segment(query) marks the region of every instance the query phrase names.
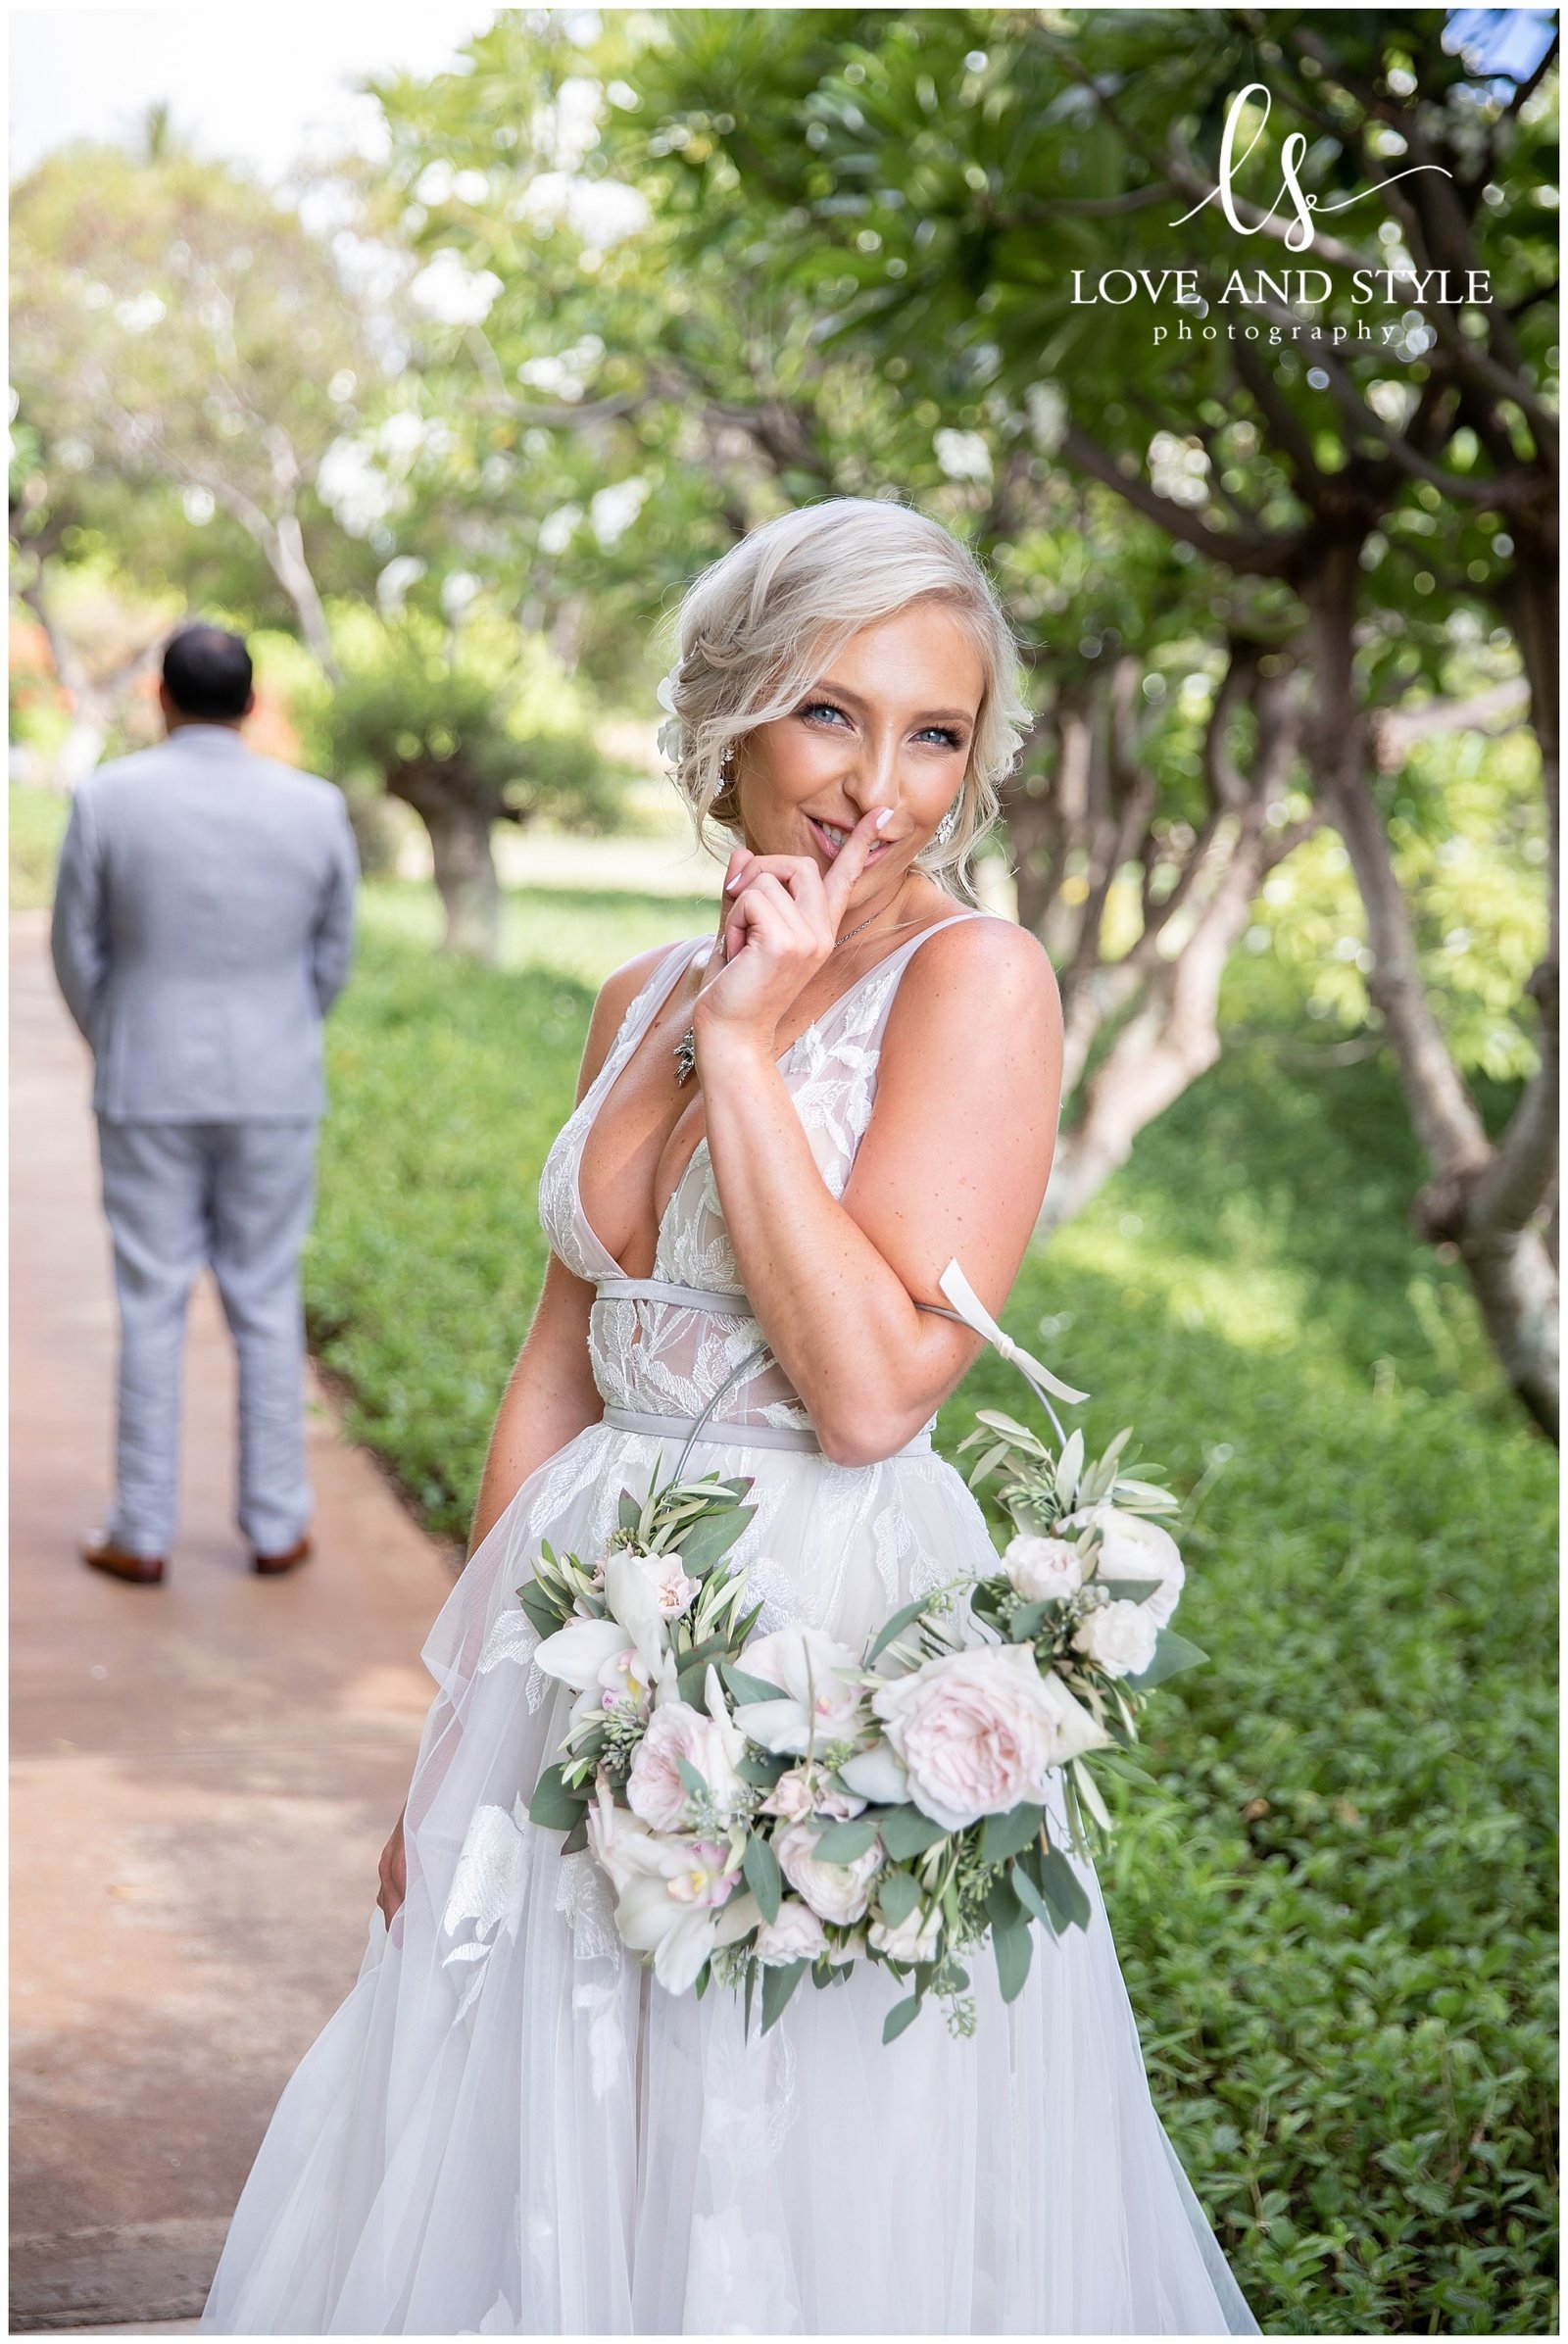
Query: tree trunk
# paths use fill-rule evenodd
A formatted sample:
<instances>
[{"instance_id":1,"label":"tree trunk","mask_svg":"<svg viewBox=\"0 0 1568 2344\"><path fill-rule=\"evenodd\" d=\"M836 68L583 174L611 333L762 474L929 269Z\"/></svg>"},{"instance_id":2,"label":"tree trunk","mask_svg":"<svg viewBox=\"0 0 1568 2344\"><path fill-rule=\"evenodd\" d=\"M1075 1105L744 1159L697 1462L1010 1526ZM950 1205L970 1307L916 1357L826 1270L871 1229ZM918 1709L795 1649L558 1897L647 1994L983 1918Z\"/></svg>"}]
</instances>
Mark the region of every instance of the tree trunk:
<instances>
[{"instance_id":1,"label":"tree trunk","mask_svg":"<svg viewBox=\"0 0 1568 2344\"><path fill-rule=\"evenodd\" d=\"M1462 1259L1499 1364L1522 1404L1553 1441L1558 1431L1557 1275L1547 1229L1556 1181L1557 1040L1557 946L1555 891L1548 953L1531 980L1541 1010L1541 1063L1495 1148L1425 994L1413 927L1370 783L1373 745L1353 681L1353 624L1358 578L1355 550L1348 541L1301 591L1312 611L1317 681L1318 757L1326 806L1346 847L1365 910L1373 961L1368 994L1382 1015L1415 1131L1432 1172L1411 1206L1412 1225L1428 1243L1451 1243ZM1555 738L1549 722L1542 753L1550 787L1555 767Z\"/></svg>"},{"instance_id":2,"label":"tree trunk","mask_svg":"<svg viewBox=\"0 0 1568 2344\"><path fill-rule=\"evenodd\" d=\"M440 807L420 804L418 810L431 840L435 883L447 919L441 949L493 966L499 963L501 935L501 894L492 847L489 812L467 806Z\"/></svg>"}]
</instances>

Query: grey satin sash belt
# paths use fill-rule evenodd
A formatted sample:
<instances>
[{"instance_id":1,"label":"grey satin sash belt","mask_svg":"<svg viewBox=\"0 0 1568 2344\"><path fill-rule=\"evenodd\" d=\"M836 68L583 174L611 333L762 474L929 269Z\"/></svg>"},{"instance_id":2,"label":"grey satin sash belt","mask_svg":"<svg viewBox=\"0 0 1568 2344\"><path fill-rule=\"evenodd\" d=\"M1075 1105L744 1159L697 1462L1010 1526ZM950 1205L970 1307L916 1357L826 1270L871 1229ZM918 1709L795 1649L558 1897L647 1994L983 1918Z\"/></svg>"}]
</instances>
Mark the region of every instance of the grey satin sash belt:
<instances>
[{"instance_id":1,"label":"grey satin sash belt","mask_svg":"<svg viewBox=\"0 0 1568 2344\"><path fill-rule=\"evenodd\" d=\"M597 1299L662 1301L718 1315L749 1317L753 1314L751 1304L744 1293L699 1289L657 1279L637 1279L615 1276L597 1281Z\"/></svg>"},{"instance_id":2,"label":"grey satin sash belt","mask_svg":"<svg viewBox=\"0 0 1568 2344\"><path fill-rule=\"evenodd\" d=\"M812 1430L782 1425L710 1421L694 1436L698 1441L739 1446L760 1446L822 1455L816 1437ZM674 1439L692 1438L690 1418L639 1411L612 1404L604 1407L602 1422L615 1429ZM898 1458L931 1453L931 1435L924 1431L894 1454Z\"/></svg>"}]
</instances>

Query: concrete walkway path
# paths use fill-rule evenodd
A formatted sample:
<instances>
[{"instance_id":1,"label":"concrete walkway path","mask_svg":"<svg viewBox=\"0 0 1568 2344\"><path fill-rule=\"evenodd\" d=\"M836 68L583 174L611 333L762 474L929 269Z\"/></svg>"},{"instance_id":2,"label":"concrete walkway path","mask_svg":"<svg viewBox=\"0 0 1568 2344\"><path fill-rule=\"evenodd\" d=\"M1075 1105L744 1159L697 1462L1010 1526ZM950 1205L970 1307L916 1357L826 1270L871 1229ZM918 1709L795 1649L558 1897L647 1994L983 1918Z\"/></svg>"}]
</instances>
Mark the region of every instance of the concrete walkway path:
<instances>
[{"instance_id":1,"label":"concrete walkway path","mask_svg":"<svg viewBox=\"0 0 1568 2344\"><path fill-rule=\"evenodd\" d=\"M343 1443L323 1392L312 1387L311 1436L318 1553L296 1576L258 1581L233 1519L233 1362L215 1291L204 1277L193 1301L185 1386L182 1527L167 1584L155 1589L117 1585L79 1563L74 1540L102 1518L109 1487L115 1338L107 1234L101 1221L88 1057L54 990L43 914L12 919L12 2332L186 2321L199 2311L236 2196L291 2067L352 1985L368 1936L378 1853L404 1795L431 1688L417 1650L451 1584L451 1561L416 1527L368 1456Z\"/></svg>"}]
</instances>

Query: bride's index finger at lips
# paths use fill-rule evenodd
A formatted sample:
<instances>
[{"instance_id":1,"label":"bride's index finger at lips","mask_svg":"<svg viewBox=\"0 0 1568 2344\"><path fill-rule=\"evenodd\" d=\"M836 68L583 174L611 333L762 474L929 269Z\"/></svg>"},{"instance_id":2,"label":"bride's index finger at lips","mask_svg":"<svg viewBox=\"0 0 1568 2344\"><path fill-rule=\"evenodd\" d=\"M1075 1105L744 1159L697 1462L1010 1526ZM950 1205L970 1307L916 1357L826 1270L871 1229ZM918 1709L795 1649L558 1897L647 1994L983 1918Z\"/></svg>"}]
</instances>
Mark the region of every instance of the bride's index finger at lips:
<instances>
[{"instance_id":1,"label":"bride's index finger at lips","mask_svg":"<svg viewBox=\"0 0 1568 2344\"><path fill-rule=\"evenodd\" d=\"M823 876L824 890L836 910L841 913L851 892L864 869L872 850L879 842L886 826L892 817L890 807L881 807L867 812L855 825Z\"/></svg>"}]
</instances>

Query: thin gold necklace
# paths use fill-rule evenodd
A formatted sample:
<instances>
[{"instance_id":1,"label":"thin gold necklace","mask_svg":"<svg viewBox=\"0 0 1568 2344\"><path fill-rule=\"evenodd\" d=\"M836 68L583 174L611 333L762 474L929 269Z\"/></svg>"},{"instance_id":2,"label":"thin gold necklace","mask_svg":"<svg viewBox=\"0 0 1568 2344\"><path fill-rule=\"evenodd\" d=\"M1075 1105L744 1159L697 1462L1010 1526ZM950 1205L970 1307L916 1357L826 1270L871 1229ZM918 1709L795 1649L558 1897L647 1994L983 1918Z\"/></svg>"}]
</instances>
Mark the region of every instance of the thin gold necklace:
<instances>
[{"instance_id":1,"label":"thin gold necklace","mask_svg":"<svg viewBox=\"0 0 1568 2344\"><path fill-rule=\"evenodd\" d=\"M696 1045L694 1025L689 1024L672 1050L676 1071L677 1087L683 1087L696 1071ZM833 948L835 952L868 927L880 915L878 910L835 940Z\"/></svg>"}]
</instances>

